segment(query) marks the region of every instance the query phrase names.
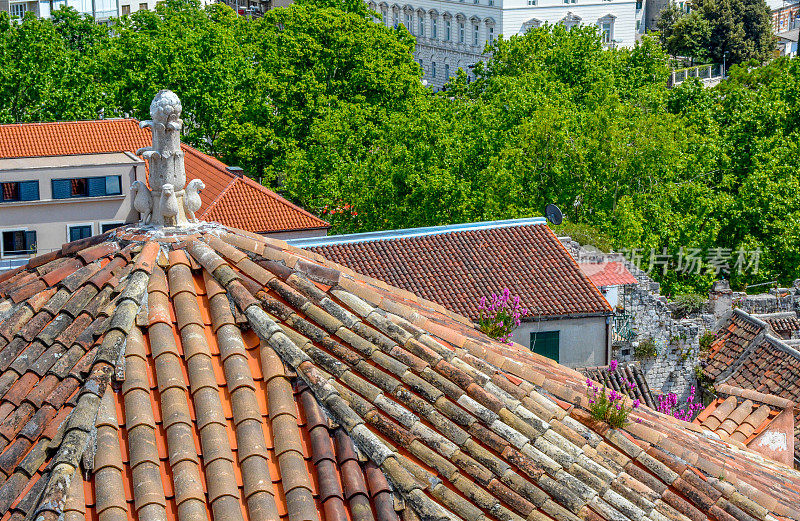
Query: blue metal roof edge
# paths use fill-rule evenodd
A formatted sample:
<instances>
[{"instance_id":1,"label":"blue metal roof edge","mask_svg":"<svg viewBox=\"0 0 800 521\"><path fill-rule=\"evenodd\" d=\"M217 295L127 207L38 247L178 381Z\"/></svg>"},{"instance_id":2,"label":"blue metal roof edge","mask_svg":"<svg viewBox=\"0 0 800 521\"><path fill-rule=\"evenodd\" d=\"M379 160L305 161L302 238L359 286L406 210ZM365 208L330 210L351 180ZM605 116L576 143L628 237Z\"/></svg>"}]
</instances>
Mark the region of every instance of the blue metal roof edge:
<instances>
[{"instance_id":1,"label":"blue metal roof edge","mask_svg":"<svg viewBox=\"0 0 800 521\"><path fill-rule=\"evenodd\" d=\"M437 226L370 232L319 237L290 239L285 242L289 244L301 248L339 244L348 244L384 240L403 239L436 235L458 232L505 228L514 226L545 225L547 220L543 217L530 217L532 218L513 219Z\"/></svg>"}]
</instances>

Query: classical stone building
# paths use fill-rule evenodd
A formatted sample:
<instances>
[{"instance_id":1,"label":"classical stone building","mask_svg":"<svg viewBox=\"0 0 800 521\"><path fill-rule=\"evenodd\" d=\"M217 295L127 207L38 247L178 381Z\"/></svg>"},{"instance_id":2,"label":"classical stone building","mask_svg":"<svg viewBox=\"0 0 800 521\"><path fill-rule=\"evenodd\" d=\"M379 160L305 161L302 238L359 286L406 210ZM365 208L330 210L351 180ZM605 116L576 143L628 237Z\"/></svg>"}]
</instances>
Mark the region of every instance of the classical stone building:
<instances>
[{"instance_id":1,"label":"classical stone building","mask_svg":"<svg viewBox=\"0 0 800 521\"><path fill-rule=\"evenodd\" d=\"M390 27L402 24L417 38L415 57L423 67L426 82L434 88L441 88L450 76L455 75L459 68L471 74L470 66L485 58L483 50L501 34L507 37L524 33L543 24L563 24L568 27L580 25L595 25L607 46L633 46L638 33L644 30L644 1L625 0L414 0L404 3L387 0L368 0L369 8L381 15L382 22Z\"/></svg>"}]
</instances>

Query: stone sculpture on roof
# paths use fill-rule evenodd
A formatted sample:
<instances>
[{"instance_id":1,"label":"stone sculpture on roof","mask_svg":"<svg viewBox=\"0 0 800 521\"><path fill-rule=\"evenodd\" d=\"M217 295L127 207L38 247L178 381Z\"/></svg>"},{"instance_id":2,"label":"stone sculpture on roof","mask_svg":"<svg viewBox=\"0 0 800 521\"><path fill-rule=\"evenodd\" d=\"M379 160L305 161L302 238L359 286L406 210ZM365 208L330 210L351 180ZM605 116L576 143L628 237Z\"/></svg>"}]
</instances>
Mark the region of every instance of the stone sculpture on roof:
<instances>
[{"instance_id":1,"label":"stone sculpture on roof","mask_svg":"<svg viewBox=\"0 0 800 521\"><path fill-rule=\"evenodd\" d=\"M187 213L193 222L197 221L193 214L200 207L199 192L205 187L201 181L191 186L190 194L186 190L186 175L184 163L184 153L181 149L180 133L183 126L181 101L175 93L169 90L161 90L156 95L150 105L151 120L142 121L139 126L151 128L154 143L151 146L139 149L135 154L143 156L149 167L148 183L150 188L136 184L131 188L136 191L135 208L141 215L141 224L150 224L158 226L180 226L190 222Z\"/></svg>"}]
</instances>

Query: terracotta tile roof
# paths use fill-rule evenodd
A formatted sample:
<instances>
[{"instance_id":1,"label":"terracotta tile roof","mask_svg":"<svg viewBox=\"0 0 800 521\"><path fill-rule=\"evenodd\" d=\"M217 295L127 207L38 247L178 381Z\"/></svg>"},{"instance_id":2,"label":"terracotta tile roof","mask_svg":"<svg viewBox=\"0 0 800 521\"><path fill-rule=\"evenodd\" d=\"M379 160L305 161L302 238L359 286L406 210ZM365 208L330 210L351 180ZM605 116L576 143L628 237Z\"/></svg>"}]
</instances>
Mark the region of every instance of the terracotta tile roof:
<instances>
[{"instance_id":1,"label":"terracotta tile roof","mask_svg":"<svg viewBox=\"0 0 800 521\"><path fill-rule=\"evenodd\" d=\"M782 398L724 384L720 384L715 388L718 398L713 401L697 416L693 422L715 433L723 439L731 439L747 445L763 432L782 411L788 408L791 413L794 406L793 402Z\"/></svg>"},{"instance_id":2,"label":"terracotta tile roof","mask_svg":"<svg viewBox=\"0 0 800 521\"><path fill-rule=\"evenodd\" d=\"M703 371L704 375L714 384L724 384L790 400L796 404L800 402L800 352L776 338L767 323L736 308L724 322L717 340L710 347ZM795 433L795 460L800 463L800 428ZM796 409L795 426L800 426L800 409Z\"/></svg>"},{"instance_id":3,"label":"terracotta tile roof","mask_svg":"<svg viewBox=\"0 0 800 521\"><path fill-rule=\"evenodd\" d=\"M652 408L657 408L655 400L644 374L641 370L640 363L637 361L625 364L619 363L615 370L611 372L609 366L586 367L577 369L581 373L595 381L624 394L634 399L638 399L643 403ZM633 388L625 385L625 381L635 384Z\"/></svg>"},{"instance_id":4,"label":"terracotta tile roof","mask_svg":"<svg viewBox=\"0 0 800 521\"><path fill-rule=\"evenodd\" d=\"M578 264L585 275L591 280L594 285L598 287L622 285L630 285L638 283L637 279L632 275L622 262L616 261L610 261L606 262L582 262Z\"/></svg>"},{"instance_id":5,"label":"terracotta tile roof","mask_svg":"<svg viewBox=\"0 0 800 521\"><path fill-rule=\"evenodd\" d=\"M754 315L755 317L764 321L782 338L787 340L792 338L793 334L798 331L800 331L800 319L795 312L777 312L779 313L761 314Z\"/></svg>"},{"instance_id":6,"label":"terracotta tile roof","mask_svg":"<svg viewBox=\"0 0 800 521\"><path fill-rule=\"evenodd\" d=\"M611 313L610 306L597 288L593 285L547 225L539 224L493 227L478 222L476 229L451 231L436 229L434 233L362 242L346 242L310 247L308 249L355 270L436 302L473 320L479 318L478 307L481 297L501 292L507 286L535 316L595 315Z\"/></svg>"},{"instance_id":7,"label":"terracotta tile roof","mask_svg":"<svg viewBox=\"0 0 800 521\"><path fill-rule=\"evenodd\" d=\"M198 178L206 184L198 217L258 233L319 229L328 229L329 224L248 178L242 178L228 171L224 163L182 143L181 148L185 153L187 181ZM149 129L141 129L136 119L110 119L105 120L46 123L33 123L0 125L0 158L36 157L121 152L128 151L133 153L138 149L150 145L152 141Z\"/></svg>"},{"instance_id":8,"label":"terracotta tile roof","mask_svg":"<svg viewBox=\"0 0 800 521\"><path fill-rule=\"evenodd\" d=\"M585 376L517 346L501 345L471 328L470 321L431 302L276 240L207 223L176 232L140 230L130 226L70 244L0 278L0 519L209 519L530 521L800 520L800 474L697 427L642 408L636 421L618 430L592 420L586 409Z\"/></svg>"}]
</instances>

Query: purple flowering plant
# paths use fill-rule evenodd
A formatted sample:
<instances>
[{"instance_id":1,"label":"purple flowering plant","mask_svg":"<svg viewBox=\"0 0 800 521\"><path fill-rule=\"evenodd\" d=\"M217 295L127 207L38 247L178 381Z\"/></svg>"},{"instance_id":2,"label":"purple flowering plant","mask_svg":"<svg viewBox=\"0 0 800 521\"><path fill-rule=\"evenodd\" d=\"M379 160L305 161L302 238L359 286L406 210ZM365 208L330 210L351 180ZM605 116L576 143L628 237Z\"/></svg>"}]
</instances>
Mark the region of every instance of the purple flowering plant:
<instances>
[{"instance_id":1,"label":"purple flowering plant","mask_svg":"<svg viewBox=\"0 0 800 521\"><path fill-rule=\"evenodd\" d=\"M621 428L628 422L628 418L632 411L636 409L640 406L640 399L635 399L629 406L626 402L625 395L613 389L608 389L604 386L595 383L589 378L586 379L587 391L587 395L590 413L594 419L604 422L615 428ZM625 376L621 377L622 384L631 389L635 387L634 383L629 381ZM617 369L618 363L616 360L612 360L607 370L610 374Z\"/></svg>"},{"instance_id":2,"label":"purple flowering plant","mask_svg":"<svg viewBox=\"0 0 800 521\"><path fill-rule=\"evenodd\" d=\"M677 395L671 392L664 394L658 396L658 403L657 410L662 413L670 415L680 420L690 422L704 407L702 403L695 399L696 388L693 384L690 388L690 393L685 401L679 400Z\"/></svg>"},{"instance_id":3,"label":"purple flowering plant","mask_svg":"<svg viewBox=\"0 0 800 521\"><path fill-rule=\"evenodd\" d=\"M489 336L504 343L511 344L511 338L513 331L521 324L521 319L529 313L528 309L523 307L518 296L511 296L509 288L504 288L500 296L492 293L491 298L482 297L478 306L479 314L479 324L480 330Z\"/></svg>"}]
</instances>

